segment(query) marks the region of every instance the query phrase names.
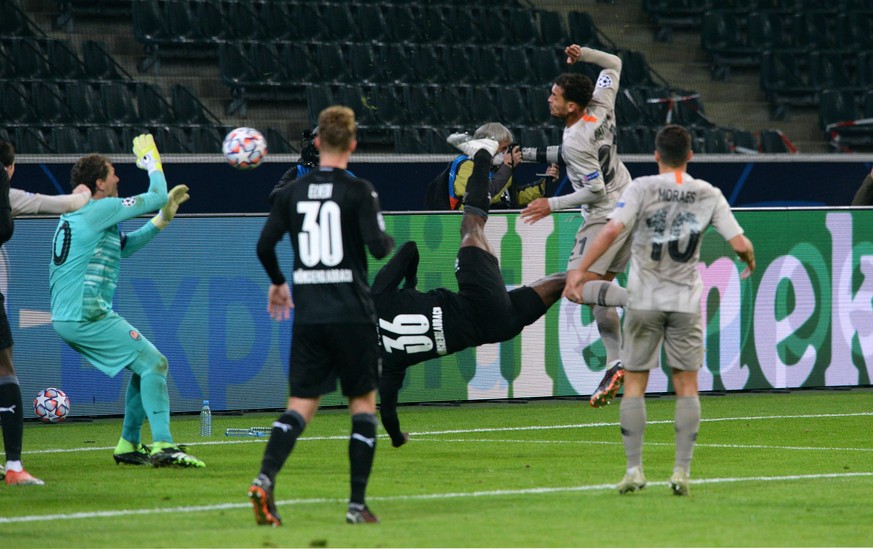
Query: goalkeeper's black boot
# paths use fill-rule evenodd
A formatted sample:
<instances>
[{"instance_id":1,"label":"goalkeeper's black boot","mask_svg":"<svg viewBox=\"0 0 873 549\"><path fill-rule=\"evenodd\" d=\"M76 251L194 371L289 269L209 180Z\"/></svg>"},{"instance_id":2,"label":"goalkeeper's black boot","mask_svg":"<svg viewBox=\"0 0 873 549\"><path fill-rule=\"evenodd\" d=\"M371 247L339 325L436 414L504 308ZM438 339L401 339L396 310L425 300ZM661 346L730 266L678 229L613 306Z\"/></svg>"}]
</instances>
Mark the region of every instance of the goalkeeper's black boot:
<instances>
[{"instance_id":1,"label":"goalkeeper's black boot","mask_svg":"<svg viewBox=\"0 0 873 549\"><path fill-rule=\"evenodd\" d=\"M145 465L153 465L150 456L151 449L145 445L139 444L138 448L127 452L119 451L118 446L113 454L116 464Z\"/></svg>"},{"instance_id":2,"label":"goalkeeper's black boot","mask_svg":"<svg viewBox=\"0 0 873 549\"><path fill-rule=\"evenodd\" d=\"M273 484L267 475L261 473L252 483L248 492L248 497L252 503L256 522L259 525L270 525L277 527L282 525L281 519L276 509L273 494Z\"/></svg>"}]
</instances>

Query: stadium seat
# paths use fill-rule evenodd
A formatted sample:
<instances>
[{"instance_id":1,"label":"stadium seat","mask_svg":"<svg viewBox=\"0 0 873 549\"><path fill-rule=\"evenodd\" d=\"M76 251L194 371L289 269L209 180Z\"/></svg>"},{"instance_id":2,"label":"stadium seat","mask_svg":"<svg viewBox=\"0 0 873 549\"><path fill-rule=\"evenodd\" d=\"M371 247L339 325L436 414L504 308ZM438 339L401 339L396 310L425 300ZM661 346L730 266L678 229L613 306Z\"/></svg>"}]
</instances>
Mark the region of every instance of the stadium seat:
<instances>
[{"instance_id":1,"label":"stadium seat","mask_svg":"<svg viewBox=\"0 0 873 549\"><path fill-rule=\"evenodd\" d=\"M842 13L836 17L836 29L838 40L838 45L841 49L858 52L868 52L873 50L873 9L869 8L869 1L867 8L851 12L851 8L847 7L847 13Z\"/></svg>"},{"instance_id":2,"label":"stadium seat","mask_svg":"<svg viewBox=\"0 0 873 549\"><path fill-rule=\"evenodd\" d=\"M386 82L393 82L400 83L417 81L416 79L414 63L409 60L408 52L409 50L408 45L392 43L394 44L385 44L382 49L383 54L382 67L382 76Z\"/></svg>"},{"instance_id":3,"label":"stadium seat","mask_svg":"<svg viewBox=\"0 0 873 549\"><path fill-rule=\"evenodd\" d=\"M101 126L91 126L86 129L85 134L85 138L87 146L87 150L104 154L117 154L127 152L128 146L127 140L123 141L120 136L120 127L117 132L116 128Z\"/></svg>"},{"instance_id":4,"label":"stadium seat","mask_svg":"<svg viewBox=\"0 0 873 549\"><path fill-rule=\"evenodd\" d=\"M507 125L514 126L522 126L528 123L538 122L529 119L528 110L525 105L525 101L520 88L516 86L501 87L496 88L494 92L494 101L499 110L498 120Z\"/></svg>"},{"instance_id":5,"label":"stadium seat","mask_svg":"<svg viewBox=\"0 0 873 549\"><path fill-rule=\"evenodd\" d=\"M281 0L267 0L261 5L259 18L262 23L265 34L263 38L269 40L289 41L298 39L298 34L296 30L296 24L291 16L291 10L294 5Z\"/></svg>"},{"instance_id":6,"label":"stadium seat","mask_svg":"<svg viewBox=\"0 0 873 549\"><path fill-rule=\"evenodd\" d=\"M469 72L472 82L483 84L492 84L502 80L505 70L501 63L501 52L499 47L495 46L489 46L472 50L470 57Z\"/></svg>"},{"instance_id":7,"label":"stadium seat","mask_svg":"<svg viewBox=\"0 0 873 549\"><path fill-rule=\"evenodd\" d=\"M321 21L321 17L318 4L316 3L303 2L293 6L293 10L291 18L292 25L298 33L297 41L315 42L325 38L330 38L324 36L324 26Z\"/></svg>"},{"instance_id":8,"label":"stadium seat","mask_svg":"<svg viewBox=\"0 0 873 549\"><path fill-rule=\"evenodd\" d=\"M469 107L471 115L480 120L485 121L493 121L500 120L501 114L497 104L494 91L489 87L480 85L467 88L467 103Z\"/></svg>"},{"instance_id":9,"label":"stadium seat","mask_svg":"<svg viewBox=\"0 0 873 549\"><path fill-rule=\"evenodd\" d=\"M348 45L348 55L349 63L353 77L361 82L385 82L388 78L383 71L383 65L380 54L375 45L367 43L352 43Z\"/></svg>"},{"instance_id":10,"label":"stadium seat","mask_svg":"<svg viewBox=\"0 0 873 549\"><path fill-rule=\"evenodd\" d=\"M703 147L702 152L709 154L729 154L731 151L728 132L722 128L706 128L703 133Z\"/></svg>"},{"instance_id":11,"label":"stadium seat","mask_svg":"<svg viewBox=\"0 0 873 549\"><path fill-rule=\"evenodd\" d=\"M77 127L71 126L58 126L51 129L50 133L51 137L51 143L50 147L53 152L57 154L83 154L88 152L88 145L82 133Z\"/></svg>"},{"instance_id":12,"label":"stadium seat","mask_svg":"<svg viewBox=\"0 0 873 549\"><path fill-rule=\"evenodd\" d=\"M152 131L156 143L161 153L172 154L191 154L192 150L189 143L190 139L183 128L178 126L157 126Z\"/></svg>"},{"instance_id":13,"label":"stadium seat","mask_svg":"<svg viewBox=\"0 0 873 549\"><path fill-rule=\"evenodd\" d=\"M17 82L8 81L6 82L0 82L0 112L4 125L12 125L30 123L38 121L32 108L32 104L29 88Z\"/></svg>"},{"instance_id":14,"label":"stadium seat","mask_svg":"<svg viewBox=\"0 0 873 549\"><path fill-rule=\"evenodd\" d=\"M86 76L93 80L120 80L124 78L122 70L112 58L105 48L102 43L92 40L87 40L82 45L82 50L83 60Z\"/></svg>"},{"instance_id":15,"label":"stadium seat","mask_svg":"<svg viewBox=\"0 0 873 549\"><path fill-rule=\"evenodd\" d=\"M228 34L234 39L240 41L261 41L264 37L264 30L258 13L255 11L253 3L236 0L222 1L225 23L229 28L230 32ZM198 36L203 37L202 31ZM205 2L205 4L210 4L214 2Z\"/></svg>"},{"instance_id":16,"label":"stadium seat","mask_svg":"<svg viewBox=\"0 0 873 549\"><path fill-rule=\"evenodd\" d=\"M551 119L551 116L548 103L548 98L551 92L549 86L546 85L530 86L524 89L525 103L528 109L531 122L535 125L548 123Z\"/></svg>"},{"instance_id":17,"label":"stadium seat","mask_svg":"<svg viewBox=\"0 0 873 549\"><path fill-rule=\"evenodd\" d=\"M538 31L535 21L531 16L529 10L520 8L510 8L507 13L508 36L512 37L512 44L518 45L538 43L539 39Z\"/></svg>"},{"instance_id":18,"label":"stadium seat","mask_svg":"<svg viewBox=\"0 0 873 549\"><path fill-rule=\"evenodd\" d=\"M785 27L782 14L777 12L756 11L749 14L746 19L747 25L747 42L750 48L754 48L758 51L771 50L786 50L791 49L791 41Z\"/></svg>"},{"instance_id":19,"label":"stadium seat","mask_svg":"<svg viewBox=\"0 0 873 549\"><path fill-rule=\"evenodd\" d=\"M402 89L395 85L379 85L373 87L368 96L373 110L373 117L375 124L384 127L396 127L401 121L403 117L402 100Z\"/></svg>"},{"instance_id":20,"label":"stadium seat","mask_svg":"<svg viewBox=\"0 0 873 549\"><path fill-rule=\"evenodd\" d=\"M165 22L168 33L173 42L180 44L188 44L203 40L201 32L194 13L191 9L191 3L185 0L163 0L165 3Z\"/></svg>"},{"instance_id":21,"label":"stadium seat","mask_svg":"<svg viewBox=\"0 0 873 549\"><path fill-rule=\"evenodd\" d=\"M516 137L521 145L525 147L535 147L540 148L552 145L547 135L545 128L540 126L530 126L528 127L523 127L521 133Z\"/></svg>"},{"instance_id":22,"label":"stadium seat","mask_svg":"<svg viewBox=\"0 0 873 549\"><path fill-rule=\"evenodd\" d=\"M332 41L345 42L357 39L357 25L352 15L349 3L342 3L326 4L322 6L321 15L326 34Z\"/></svg>"},{"instance_id":23,"label":"stadium seat","mask_svg":"<svg viewBox=\"0 0 873 549\"><path fill-rule=\"evenodd\" d=\"M854 93L848 90L828 90L821 91L819 103L819 126L823 131L831 124L842 122L854 121L859 118Z\"/></svg>"},{"instance_id":24,"label":"stadium seat","mask_svg":"<svg viewBox=\"0 0 873 549\"><path fill-rule=\"evenodd\" d=\"M701 34L701 48L708 53L712 63L712 76L718 80L726 80L732 66L742 66L755 65L759 63L759 51L755 48L748 45L745 37L741 31L741 20L745 17L735 12L717 11L708 11L703 15Z\"/></svg>"},{"instance_id":25,"label":"stadium seat","mask_svg":"<svg viewBox=\"0 0 873 549\"><path fill-rule=\"evenodd\" d=\"M501 48L501 61L499 65L501 70L499 75L497 81L518 86L535 82L534 73L528 59L528 49L524 47L509 46Z\"/></svg>"},{"instance_id":26,"label":"stadium seat","mask_svg":"<svg viewBox=\"0 0 873 549\"><path fill-rule=\"evenodd\" d=\"M319 84L306 85L305 92L308 116L310 128L318 125L318 117L321 111L328 106L335 104L335 99L330 86Z\"/></svg>"},{"instance_id":27,"label":"stadium seat","mask_svg":"<svg viewBox=\"0 0 873 549\"><path fill-rule=\"evenodd\" d=\"M322 81L329 82L352 82L354 79L347 61L339 43L323 42L314 45L314 59L317 66Z\"/></svg>"},{"instance_id":28,"label":"stadium seat","mask_svg":"<svg viewBox=\"0 0 873 549\"><path fill-rule=\"evenodd\" d=\"M443 6L435 5L424 5L419 7L419 16L422 22L426 20L427 24L421 26L419 38L420 42L434 44L443 43L448 41L450 23L446 19L446 14Z\"/></svg>"},{"instance_id":29,"label":"stadium seat","mask_svg":"<svg viewBox=\"0 0 873 549\"><path fill-rule=\"evenodd\" d=\"M37 80L52 77L52 72L40 41L34 38L16 38L12 43L12 53L11 57L15 67L14 72L17 80Z\"/></svg>"},{"instance_id":30,"label":"stadium seat","mask_svg":"<svg viewBox=\"0 0 873 549\"><path fill-rule=\"evenodd\" d=\"M184 124L212 124L219 123L218 119L208 111L189 88L181 84L175 84L171 89L171 93L173 109L176 116L177 123Z\"/></svg>"},{"instance_id":31,"label":"stadium seat","mask_svg":"<svg viewBox=\"0 0 873 549\"><path fill-rule=\"evenodd\" d=\"M841 54L834 51L814 51L809 54L807 64L809 85L816 90L833 89L856 89L845 62Z\"/></svg>"},{"instance_id":32,"label":"stadium seat","mask_svg":"<svg viewBox=\"0 0 873 549\"><path fill-rule=\"evenodd\" d=\"M227 15L223 10L224 3L216 1L209 1L207 2L199 2L194 5L194 11L192 15L196 18L198 26L196 34L198 41L208 43L219 44L228 39L234 38L231 28L227 21Z\"/></svg>"},{"instance_id":33,"label":"stadium seat","mask_svg":"<svg viewBox=\"0 0 873 549\"><path fill-rule=\"evenodd\" d=\"M792 21L791 27L792 41L795 48L808 51L835 49L839 47L839 42L835 25L836 17L828 11L805 9L795 14Z\"/></svg>"},{"instance_id":34,"label":"stadium seat","mask_svg":"<svg viewBox=\"0 0 873 549\"><path fill-rule=\"evenodd\" d=\"M443 53L444 47L435 45L423 45L415 48L413 54L415 56L408 59L414 60L413 64L415 73L415 81L421 83L443 83L449 81L446 70L446 64L443 60Z\"/></svg>"},{"instance_id":35,"label":"stadium seat","mask_svg":"<svg viewBox=\"0 0 873 549\"><path fill-rule=\"evenodd\" d=\"M433 152L428 150L421 135L420 129L416 127L403 126L394 129L394 152L401 154L429 154Z\"/></svg>"},{"instance_id":36,"label":"stadium seat","mask_svg":"<svg viewBox=\"0 0 873 549\"><path fill-rule=\"evenodd\" d=\"M172 124L175 120L173 110L171 105L164 97L159 88L152 84L146 83L137 83L135 93L139 116L139 122L150 126L157 125Z\"/></svg>"},{"instance_id":37,"label":"stadium seat","mask_svg":"<svg viewBox=\"0 0 873 549\"><path fill-rule=\"evenodd\" d=\"M313 60L312 53L307 44L296 42L282 43L279 53L289 83L293 83L305 85L309 83L320 81L321 77Z\"/></svg>"},{"instance_id":38,"label":"stadium seat","mask_svg":"<svg viewBox=\"0 0 873 549\"><path fill-rule=\"evenodd\" d=\"M568 26L571 31L570 35L574 43L584 46L602 50L606 48L605 44L601 40L600 33L591 16L588 12L578 11L570 11L568 14Z\"/></svg>"},{"instance_id":39,"label":"stadium seat","mask_svg":"<svg viewBox=\"0 0 873 549\"><path fill-rule=\"evenodd\" d=\"M541 48L535 47L530 50L530 63L533 69L535 79L531 83L550 85L556 76L562 73L562 61L563 53L562 49L556 48Z\"/></svg>"},{"instance_id":40,"label":"stadium seat","mask_svg":"<svg viewBox=\"0 0 873 549\"><path fill-rule=\"evenodd\" d=\"M74 119L80 124L101 123L105 122L105 117L100 106L100 93L93 85L85 81L73 81L64 84L64 99Z\"/></svg>"},{"instance_id":41,"label":"stadium seat","mask_svg":"<svg viewBox=\"0 0 873 549\"><path fill-rule=\"evenodd\" d=\"M731 148L734 153L741 154L757 154L759 151L759 144L756 135L749 131L735 128L735 129L730 130L730 138Z\"/></svg>"},{"instance_id":42,"label":"stadium seat","mask_svg":"<svg viewBox=\"0 0 873 549\"><path fill-rule=\"evenodd\" d=\"M488 11L486 16L479 17L475 14L469 4L444 7L446 13L445 18L446 22L444 43L450 45L483 44L486 40L483 30L484 22L484 17L498 17L497 12ZM502 38L506 33L506 26L498 34L498 38Z\"/></svg>"},{"instance_id":43,"label":"stadium seat","mask_svg":"<svg viewBox=\"0 0 873 549\"><path fill-rule=\"evenodd\" d=\"M84 65L75 52L71 43L69 40L50 40L46 42L47 57L52 77L57 80L74 80L83 78L85 74Z\"/></svg>"},{"instance_id":44,"label":"stadium seat","mask_svg":"<svg viewBox=\"0 0 873 549\"><path fill-rule=\"evenodd\" d=\"M54 152L49 145L46 138L40 128L31 126L19 127L15 129L15 142L17 154L50 154Z\"/></svg>"},{"instance_id":45,"label":"stadium seat","mask_svg":"<svg viewBox=\"0 0 873 549\"><path fill-rule=\"evenodd\" d=\"M2 3L3 22L0 28L0 36L31 36L35 34L30 21L20 3L16 1L7 1Z\"/></svg>"},{"instance_id":46,"label":"stadium seat","mask_svg":"<svg viewBox=\"0 0 873 549\"><path fill-rule=\"evenodd\" d=\"M33 94L31 99L33 107L36 111L36 117L42 124L63 124L72 122L74 119L72 114L63 99L63 93L57 84L47 81L38 81L33 84Z\"/></svg>"},{"instance_id":47,"label":"stadium seat","mask_svg":"<svg viewBox=\"0 0 873 549\"><path fill-rule=\"evenodd\" d=\"M616 97L615 113L617 126L645 124L644 111L645 105L639 103L639 99L632 94L628 88L621 88Z\"/></svg>"},{"instance_id":48,"label":"stadium seat","mask_svg":"<svg viewBox=\"0 0 873 549\"><path fill-rule=\"evenodd\" d=\"M402 103L401 118L403 122L410 124L432 125L438 123L439 118L431 100L430 86L422 84L411 84L402 86Z\"/></svg>"},{"instance_id":49,"label":"stadium seat","mask_svg":"<svg viewBox=\"0 0 873 549\"><path fill-rule=\"evenodd\" d=\"M564 16L555 11L545 10L537 10L537 18L540 24L539 41L540 45L545 46L565 46L569 44L567 30L564 25ZM580 36L582 29L573 28L573 38L578 44L582 44Z\"/></svg>"},{"instance_id":50,"label":"stadium seat","mask_svg":"<svg viewBox=\"0 0 873 549\"><path fill-rule=\"evenodd\" d=\"M460 45L454 44L446 47L445 52L445 66L447 82L454 84L468 84L480 81L478 76L480 67L476 61L473 49L466 45Z\"/></svg>"},{"instance_id":51,"label":"stadium seat","mask_svg":"<svg viewBox=\"0 0 873 549\"><path fill-rule=\"evenodd\" d=\"M394 42L411 43L417 43L422 42L421 31L421 22L414 11L414 7L408 4L403 3L385 4L385 22L388 28L391 29L391 36Z\"/></svg>"},{"instance_id":52,"label":"stadium seat","mask_svg":"<svg viewBox=\"0 0 873 549\"><path fill-rule=\"evenodd\" d=\"M120 125L131 124L138 121L138 115L135 108L135 103L131 89L125 83L107 83L100 86L101 102L101 106L107 122L111 125Z\"/></svg>"},{"instance_id":53,"label":"stadium seat","mask_svg":"<svg viewBox=\"0 0 873 549\"><path fill-rule=\"evenodd\" d=\"M442 124L450 126L464 125L468 123L470 118L467 105L464 99L459 86L439 86L434 88L433 103L438 117ZM476 120L483 120L477 113Z\"/></svg>"},{"instance_id":54,"label":"stadium seat","mask_svg":"<svg viewBox=\"0 0 873 549\"><path fill-rule=\"evenodd\" d=\"M296 150L278 129L271 127L267 127L264 134L268 144L268 152L271 154L294 154L300 152Z\"/></svg>"},{"instance_id":55,"label":"stadium seat","mask_svg":"<svg viewBox=\"0 0 873 549\"><path fill-rule=\"evenodd\" d=\"M863 90L873 89L873 51L863 51L858 56L856 60L856 76L859 87Z\"/></svg>"},{"instance_id":56,"label":"stadium seat","mask_svg":"<svg viewBox=\"0 0 873 549\"><path fill-rule=\"evenodd\" d=\"M787 153L792 152L788 144L782 131L778 130L762 130L760 134L761 150L764 153Z\"/></svg>"},{"instance_id":57,"label":"stadium seat","mask_svg":"<svg viewBox=\"0 0 873 549\"><path fill-rule=\"evenodd\" d=\"M355 19L357 23L360 40L378 43L385 42L390 36L389 30L383 13L381 4L359 4L356 9Z\"/></svg>"},{"instance_id":58,"label":"stadium seat","mask_svg":"<svg viewBox=\"0 0 873 549\"><path fill-rule=\"evenodd\" d=\"M627 86L647 86L653 84L649 66L642 52L625 50L619 53L622 60L622 70L621 75L622 85Z\"/></svg>"},{"instance_id":59,"label":"stadium seat","mask_svg":"<svg viewBox=\"0 0 873 549\"><path fill-rule=\"evenodd\" d=\"M222 148L222 143L224 135L215 126L199 126L190 128L190 141L192 152L196 154L217 154L221 152Z\"/></svg>"},{"instance_id":60,"label":"stadium seat","mask_svg":"<svg viewBox=\"0 0 873 549\"><path fill-rule=\"evenodd\" d=\"M873 90L868 90L862 95L860 104L863 115L863 118L873 118Z\"/></svg>"}]
</instances>

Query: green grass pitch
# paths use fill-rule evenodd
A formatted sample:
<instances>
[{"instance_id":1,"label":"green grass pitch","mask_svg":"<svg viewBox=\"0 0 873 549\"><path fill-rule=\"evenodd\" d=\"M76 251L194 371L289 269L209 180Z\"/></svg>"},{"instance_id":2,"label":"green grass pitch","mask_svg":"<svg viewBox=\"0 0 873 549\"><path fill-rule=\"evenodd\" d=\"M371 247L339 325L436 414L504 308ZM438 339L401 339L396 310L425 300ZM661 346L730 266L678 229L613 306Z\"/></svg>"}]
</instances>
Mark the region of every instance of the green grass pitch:
<instances>
[{"instance_id":1,"label":"green grass pitch","mask_svg":"<svg viewBox=\"0 0 873 549\"><path fill-rule=\"evenodd\" d=\"M347 445L350 421L345 410L322 410L301 438L277 481L276 498L285 527L256 527L246 495L249 483L257 473L266 438L225 438L224 429L268 425L278 414L215 415L213 437L200 438L197 416L173 417L174 436L208 464L202 470L158 469L115 465L110 454L120 432L119 418L51 425L26 424L24 465L47 483L45 487L0 487L0 537L3 547L588 547L738 546L745 547L873 546L873 390L855 389L848 391L797 391L787 394L737 394L701 397L703 418L694 457L690 498L673 497L667 485L673 462L673 397L647 399L648 424L644 449L644 466L649 485L641 492L620 496L614 487L624 473L624 456L618 427L619 403L597 410L578 400L548 400L525 403L472 403L459 406L410 406L400 408L404 428L412 432L411 443L395 450L384 435L380 436L367 501L382 521L379 525L348 525L343 523L348 491Z\"/></svg>"}]
</instances>

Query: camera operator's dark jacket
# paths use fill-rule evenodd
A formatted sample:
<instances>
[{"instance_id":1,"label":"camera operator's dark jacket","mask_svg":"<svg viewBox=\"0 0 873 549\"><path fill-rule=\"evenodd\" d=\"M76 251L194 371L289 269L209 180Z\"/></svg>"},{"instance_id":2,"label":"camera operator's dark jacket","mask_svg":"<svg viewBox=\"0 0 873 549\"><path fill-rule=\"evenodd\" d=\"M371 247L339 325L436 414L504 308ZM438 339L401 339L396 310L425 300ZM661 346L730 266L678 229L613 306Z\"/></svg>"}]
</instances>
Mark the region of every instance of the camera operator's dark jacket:
<instances>
[{"instance_id":1,"label":"camera operator's dark jacket","mask_svg":"<svg viewBox=\"0 0 873 549\"><path fill-rule=\"evenodd\" d=\"M460 155L436 178L427 186L424 203L424 210L456 210L463 209L463 199L468 180L472 173L473 161L467 155ZM536 198L545 196L546 179L538 180L521 188L514 184L512 168L502 163L499 167L493 168L489 175L489 191L492 197L491 202L491 208L521 208Z\"/></svg>"}]
</instances>

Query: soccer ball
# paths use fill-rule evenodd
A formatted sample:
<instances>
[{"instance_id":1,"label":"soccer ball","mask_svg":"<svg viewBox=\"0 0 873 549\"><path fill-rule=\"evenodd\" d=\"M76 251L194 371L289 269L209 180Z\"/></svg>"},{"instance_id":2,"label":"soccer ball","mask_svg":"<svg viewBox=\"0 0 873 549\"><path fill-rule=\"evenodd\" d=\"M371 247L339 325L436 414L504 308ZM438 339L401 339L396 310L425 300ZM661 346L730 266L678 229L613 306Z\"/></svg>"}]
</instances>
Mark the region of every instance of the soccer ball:
<instances>
[{"instance_id":1,"label":"soccer ball","mask_svg":"<svg viewBox=\"0 0 873 549\"><path fill-rule=\"evenodd\" d=\"M37 417L42 421L48 423L57 423L63 421L70 411L70 400L62 390L53 387L44 389L37 394L33 401L34 411Z\"/></svg>"},{"instance_id":2,"label":"soccer ball","mask_svg":"<svg viewBox=\"0 0 873 549\"><path fill-rule=\"evenodd\" d=\"M244 170L253 169L259 166L267 154L267 141L259 131L252 128L242 127L235 129L228 133L223 142L222 151L229 164L235 168Z\"/></svg>"}]
</instances>

